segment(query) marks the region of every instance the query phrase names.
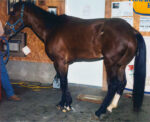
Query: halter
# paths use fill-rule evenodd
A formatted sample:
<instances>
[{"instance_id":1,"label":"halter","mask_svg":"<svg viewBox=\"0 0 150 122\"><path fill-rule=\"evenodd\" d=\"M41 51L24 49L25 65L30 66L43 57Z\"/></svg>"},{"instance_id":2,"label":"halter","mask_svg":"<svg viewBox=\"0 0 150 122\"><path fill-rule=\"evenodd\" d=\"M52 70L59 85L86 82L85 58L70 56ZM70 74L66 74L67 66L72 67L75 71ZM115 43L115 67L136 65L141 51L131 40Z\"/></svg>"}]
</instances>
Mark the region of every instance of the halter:
<instances>
[{"instance_id":1,"label":"halter","mask_svg":"<svg viewBox=\"0 0 150 122\"><path fill-rule=\"evenodd\" d=\"M9 58L9 45L8 41L5 37L1 36L0 35L0 39L5 40L5 41L7 48L7 49L4 53L0 51L0 58L3 58L4 63L6 64L8 62ZM4 57L6 57L5 59L4 61ZM1 64L0 63L0 65L1 65Z\"/></svg>"},{"instance_id":2,"label":"halter","mask_svg":"<svg viewBox=\"0 0 150 122\"><path fill-rule=\"evenodd\" d=\"M6 25L9 25L10 29L11 32L11 30L16 33L17 32L22 28L24 27L23 18L24 9L24 5L23 3L21 10L21 16L15 23L11 24L8 22L6 22ZM20 21L22 25L19 29L16 30L15 27Z\"/></svg>"}]
</instances>

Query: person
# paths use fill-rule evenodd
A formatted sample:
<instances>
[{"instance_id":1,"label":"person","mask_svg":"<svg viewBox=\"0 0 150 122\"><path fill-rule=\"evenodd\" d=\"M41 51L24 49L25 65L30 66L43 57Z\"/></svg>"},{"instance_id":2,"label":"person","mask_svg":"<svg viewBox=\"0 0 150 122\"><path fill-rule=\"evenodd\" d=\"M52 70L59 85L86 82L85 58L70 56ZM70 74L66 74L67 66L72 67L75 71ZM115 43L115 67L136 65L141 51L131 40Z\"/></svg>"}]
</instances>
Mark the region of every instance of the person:
<instances>
[{"instance_id":1,"label":"person","mask_svg":"<svg viewBox=\"0 0 150 122\"><path fill-rule=\"evenodd\" d=\"M0 55L0 80L1 78L0 82L1 80L1 85L5 92L8 99L8 100L17 101L21 100L16 94L15 96L14 90L10 82L9 76L8 75L7 70L5 66L5 64L3 60L3 55ZM0 36L2 36L4 32L1 21L0 22Z\"/></svg>"}]
</instances>

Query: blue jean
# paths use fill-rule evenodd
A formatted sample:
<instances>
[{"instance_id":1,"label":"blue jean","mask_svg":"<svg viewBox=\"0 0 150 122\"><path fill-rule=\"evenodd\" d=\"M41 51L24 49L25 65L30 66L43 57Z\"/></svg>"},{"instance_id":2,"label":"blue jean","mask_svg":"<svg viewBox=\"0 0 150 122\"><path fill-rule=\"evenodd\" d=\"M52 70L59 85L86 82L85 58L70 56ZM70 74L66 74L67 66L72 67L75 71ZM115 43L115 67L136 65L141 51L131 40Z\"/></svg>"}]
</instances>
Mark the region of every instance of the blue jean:
<instances>
[{"instance_id":1,"label":"blue jean","mask_svg":"<svg viewBox=\"0 0 150 122\"><path fill-rule=\"evenodd\" d=\"M12 86L10 82L9 76L8 75L7 70L5 66L5 64L3 60L3 56L0 55L0 64L1 78L1 83L2 87L5 91L6 94L8 98L14 95L14 91Z\"/></svg>"}]
</instances>

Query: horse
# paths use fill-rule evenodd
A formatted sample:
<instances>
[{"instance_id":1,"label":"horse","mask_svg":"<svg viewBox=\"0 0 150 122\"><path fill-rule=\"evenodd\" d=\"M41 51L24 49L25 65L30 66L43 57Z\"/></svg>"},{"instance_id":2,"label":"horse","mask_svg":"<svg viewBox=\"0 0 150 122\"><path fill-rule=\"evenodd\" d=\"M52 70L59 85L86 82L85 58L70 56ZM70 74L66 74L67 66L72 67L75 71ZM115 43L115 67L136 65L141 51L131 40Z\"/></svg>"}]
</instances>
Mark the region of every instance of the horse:
<instances>
[{"instance_id":1,"label":"horse","mask_svg":"<svg viewBox=\"0 0 150 122\"><path fill-rule=\"evenodd\" d=\"M48 57L53 61L54 67L60 80L62 94L60 102L57 105L57 109L58 108L64 112L70 111L71 109L72 100L71 93L69 92L67 76L68 72L68 67L70 63L80 60L84 61L91 60L98 60L103 59L106 68L108 89L107 93L102 103L99 108L95 113L96 117L100 118L102 114L105 115L107 111L111 112L113 108L116 108L120 97L122 95L126 85L125 69L128 63L135 57L134 74L133 97L133 107L135 111L139 111L141 108L143 102L144 94L146 71L146 48L144 40L142 35L135 29L128 24L125 20L117 18L111 18L89 19L83 19L63 14L64 15L57 15L48 12L33 4L25 2L20 2L15 4L8 20L6 24L4 29L5 31L4 35L9 39L24 28L27 27L31 28L34 33L38 36L45 45L45 51Z\"/></svg>"}]
</instances>

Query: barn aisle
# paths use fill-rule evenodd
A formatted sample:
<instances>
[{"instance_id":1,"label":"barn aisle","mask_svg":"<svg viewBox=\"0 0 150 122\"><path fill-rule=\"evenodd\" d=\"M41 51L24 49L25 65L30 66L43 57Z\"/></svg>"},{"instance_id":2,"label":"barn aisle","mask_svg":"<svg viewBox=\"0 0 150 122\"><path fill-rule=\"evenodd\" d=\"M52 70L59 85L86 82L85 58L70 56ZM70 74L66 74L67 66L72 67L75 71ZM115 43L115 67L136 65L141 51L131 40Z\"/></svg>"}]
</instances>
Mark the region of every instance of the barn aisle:
<instances>
[{"instance_id":1,"label":"barn aisle","mask_svg":"<svg viewBox=\"0 0 150 122\"><path fill-rule=\"evenodd\" d=\"M75 85L70 84L69 87L73 97L73 110L67 113L62 113L61 111L57 110L55 105L56 105L60 98L61 92L59 89L42 89L39 91L32 91L32 89L19 87L18 85L13 85L14 88L16 92L22 99L20 102L15 102L6 100L5 95L3 98L1 103L0 104L0 122L97 122L97 120L93 120L92 115L93 115L95 111L99 106L98 104L81 101L77 100L76 97L80 94L87 94L100 96L104 96L106 92L102 92L100 88L96 87L83 86ZM114 109L112 114L108 114L104 117L102 121L105 122L146 122L150 121L150 116L149 118L150 112L150 98L149 96L145 96L145 98L143 108L141 112L139 115L135 114L132 110L132 102L131 98L126 98L123 94L123 96L119 102L119 105L117 109Z\"/></svg>"}]
</instances>

